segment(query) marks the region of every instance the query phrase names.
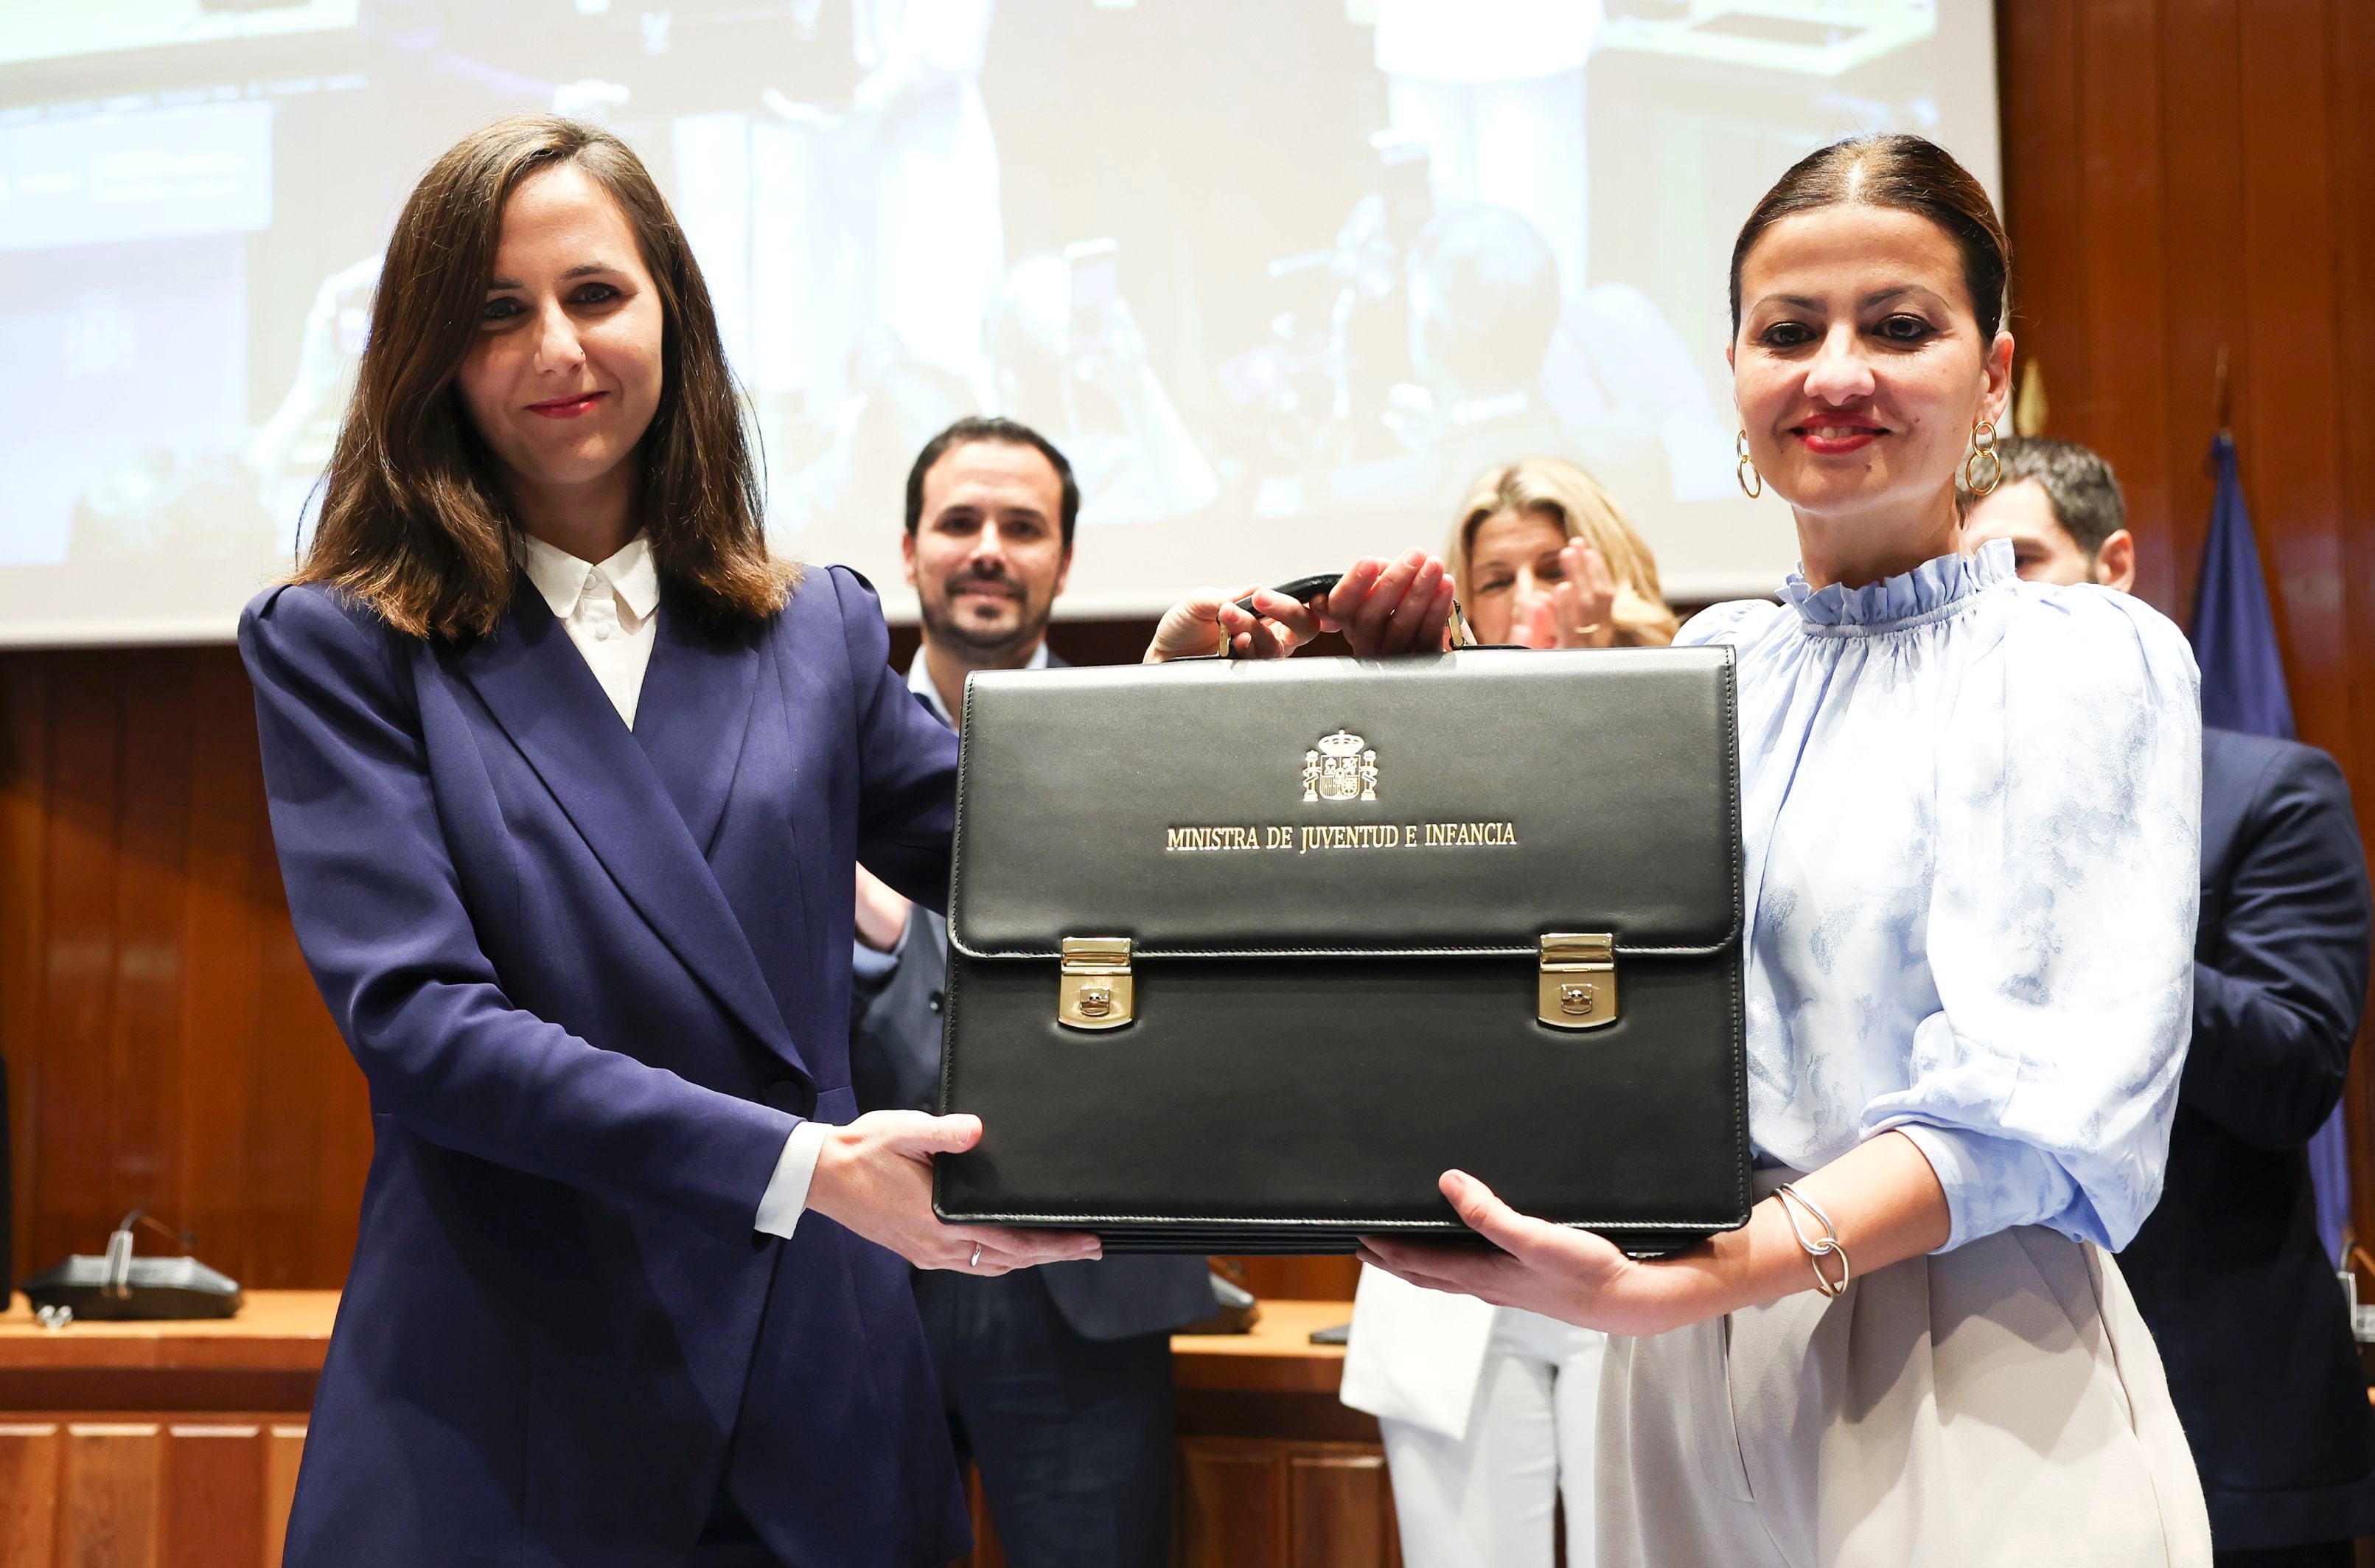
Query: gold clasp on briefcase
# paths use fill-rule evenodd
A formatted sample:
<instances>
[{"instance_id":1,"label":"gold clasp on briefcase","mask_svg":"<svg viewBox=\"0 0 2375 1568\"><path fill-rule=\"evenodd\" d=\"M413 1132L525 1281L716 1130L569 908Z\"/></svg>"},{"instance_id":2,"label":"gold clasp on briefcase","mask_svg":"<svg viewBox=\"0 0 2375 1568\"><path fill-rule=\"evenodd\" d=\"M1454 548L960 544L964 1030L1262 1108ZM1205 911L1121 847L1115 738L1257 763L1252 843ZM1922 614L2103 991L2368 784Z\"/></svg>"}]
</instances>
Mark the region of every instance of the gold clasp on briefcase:
<instances>
[{"instance_id":1,"label":"gold clasp on briefcase","mask_svg":"<svg viewBox=\"0 0 2375 1568\"><path fill-rule=\"evenodd\" d=\"M1061 940L1058 1022L1067 1027L1082 1030L1106 1030L1128 1025L1134 1019L1134 982L1131 966L1133 943L1129 938L1093 937L1066 937Z\"/></svg>"},{"instance_id":2,"label":"gold clasp on briefcase","mask_svg":"<svg viewBox=\"0 0 2375 1568\"><path fill-rule=\"evenodd\" d=\"M1538 1015L1544 1025L1566 1030L1589 1030L1613 1022L1619 1011L1614 942L1613 933L1549 934L1541 938Z\"/></svg>"}]
</instances>

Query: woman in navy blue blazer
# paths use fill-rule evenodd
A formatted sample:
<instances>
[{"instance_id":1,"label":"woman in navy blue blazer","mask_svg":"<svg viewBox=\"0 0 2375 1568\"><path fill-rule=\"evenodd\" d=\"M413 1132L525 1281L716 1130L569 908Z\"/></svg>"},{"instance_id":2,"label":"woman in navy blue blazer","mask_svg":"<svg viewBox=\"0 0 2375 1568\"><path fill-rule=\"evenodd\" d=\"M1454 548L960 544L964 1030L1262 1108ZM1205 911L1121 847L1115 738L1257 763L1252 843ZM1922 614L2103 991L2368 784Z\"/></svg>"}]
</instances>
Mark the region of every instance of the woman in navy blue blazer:
<instances>
[{"instance_id":1,"label":"woman in navy blue blazer","mask_svg":"<svg viewBox=\"0 0 2375 1568\"><path fill-rule=\"evenodd\" d=\"M331 1012L370 1081L376 1138L357 1250L321 1383L286 1541L291 1568L473 1563L891 1565L944 1562L967 1549L961 1493L905 1277L905 1264L987 1272L1096 1254L1093 1238L939 1224L928 1208L929 1158L979 1138L974 1118L855 1113L845 1047L853 862L936 908L946 886L956 745L887 667L887 633L868 585L844 569L799 571L767 555L737 402L706 292L682 234L634 154L598 130L542 118L505 122L465 139L426 175L397 220L317 532L295 581L258 597L242 620L275 833L298 936ZM1450 593L1435 561L1365 562L1322 610L1367 650L1437 637ZM1328 621L1272 595L1259 621L1204 593L1166 616L1150 658L1235 645L1275 654Z\"/></svg>"}]
</instances>

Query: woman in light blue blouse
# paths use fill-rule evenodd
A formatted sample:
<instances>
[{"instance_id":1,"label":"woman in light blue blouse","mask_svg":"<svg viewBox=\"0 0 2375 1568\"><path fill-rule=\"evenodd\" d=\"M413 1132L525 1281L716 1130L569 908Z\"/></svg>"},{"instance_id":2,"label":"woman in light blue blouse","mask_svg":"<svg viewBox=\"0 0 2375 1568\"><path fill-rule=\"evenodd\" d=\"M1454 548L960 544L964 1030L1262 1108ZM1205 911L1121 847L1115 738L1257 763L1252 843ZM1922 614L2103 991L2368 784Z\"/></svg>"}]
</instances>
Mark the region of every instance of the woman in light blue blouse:
<instances>
[{"instance_id":1,"label":"woman in light blue blouse","mask_svg":"<svg viewBox=\"0 0 2375 1568\"><path fill-rule=\"evenodd\" d=\"M1665 1261L1635 1262L1601 1239L1518 1216L1463 1173L1446 1173L1445 1194L1501 1251L1478 1256L1377 1241L1367 1259L1412 1281L1607 1329L1598 1517L1600 1565L2208 1564L2208 1521L2154 1346L2109 1255L2131 1237L2156 1200L2190 1017L2199 808L2198 677L2178 630L2141 602L2104 591L2021 584L2003 545L1959 555L1963 486L1990 489L2014 352L2003 318L2009 247L1983 189L1946 154L1920 138L1885 136L1829 147L1796 165L1752 213L1732 254L1733 365L1745 490L1773 489L1793 511L1802 558L1781 599L1716 606L1677 639L1737 649L1745 868L1750 1118L1762 1196L1746 1228Z\"/></svg>"}]
</instances>

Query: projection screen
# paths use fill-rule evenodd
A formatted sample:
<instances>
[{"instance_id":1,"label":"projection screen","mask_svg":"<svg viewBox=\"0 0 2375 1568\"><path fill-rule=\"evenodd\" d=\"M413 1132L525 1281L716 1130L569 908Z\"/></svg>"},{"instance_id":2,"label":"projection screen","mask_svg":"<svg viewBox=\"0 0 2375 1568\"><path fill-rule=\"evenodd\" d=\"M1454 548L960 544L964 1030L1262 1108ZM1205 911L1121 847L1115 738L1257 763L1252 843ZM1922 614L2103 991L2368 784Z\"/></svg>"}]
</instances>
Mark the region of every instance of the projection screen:
<instances>
[{"instance_id":1,"label":"projection screen","mask_svg":"<svg viewBox=\"0 0 2375 1568\"><path fill-rule=\"evenodd\" d=\"M963 413L1002 411L1049 433L1078 467L1086 500L1065 615L1145 614L1197 584L1277 580L1445 536L1469 481L1492 464L1545 453L1583 462L1629 511L1679 601L1770 592L1795 557L1787 513L1735 489L1723 270L1733 231L1760 191L1803 151L1857 130L1908 127L1940 139L1997 188L1991 6L1972 0L0 0L0 643L214 641L300 551L365 332L383 237L417 174L456 135L507 112L549 110L600 120L633 144L669 194L712 288L765 459L771 537L782 552L868 572L894 619L913 614L898 556L906 466L926 437Z\"/></svg>"}]
</instances>

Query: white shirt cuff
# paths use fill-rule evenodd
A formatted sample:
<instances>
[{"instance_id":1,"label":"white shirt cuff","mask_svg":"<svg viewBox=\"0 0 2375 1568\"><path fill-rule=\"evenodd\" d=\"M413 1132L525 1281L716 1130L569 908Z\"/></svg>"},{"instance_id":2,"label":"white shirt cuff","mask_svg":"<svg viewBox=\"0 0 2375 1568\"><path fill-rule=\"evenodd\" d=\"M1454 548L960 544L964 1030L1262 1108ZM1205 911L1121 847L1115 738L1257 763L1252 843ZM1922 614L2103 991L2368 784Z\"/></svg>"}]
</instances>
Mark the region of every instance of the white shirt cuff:
<instances>
[{"instance_id":1,"label":"white shirt cuff","mask_svg":"<svg viewBox=\"0 0 2375 1568\"><path fill-rule=\"evenodd\" d=\"M802 1215L828 1125L812 1119L802 1121L787 1138L774 1172L758 1207L754 1226L757 1231L789 1239Z\"/></svg>"}]
</instances>

